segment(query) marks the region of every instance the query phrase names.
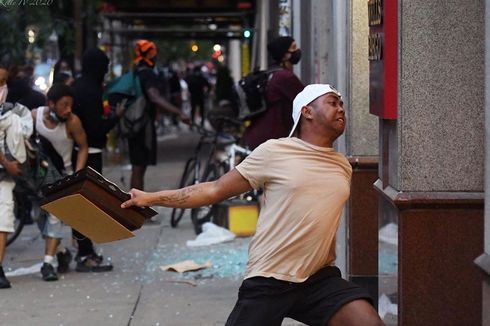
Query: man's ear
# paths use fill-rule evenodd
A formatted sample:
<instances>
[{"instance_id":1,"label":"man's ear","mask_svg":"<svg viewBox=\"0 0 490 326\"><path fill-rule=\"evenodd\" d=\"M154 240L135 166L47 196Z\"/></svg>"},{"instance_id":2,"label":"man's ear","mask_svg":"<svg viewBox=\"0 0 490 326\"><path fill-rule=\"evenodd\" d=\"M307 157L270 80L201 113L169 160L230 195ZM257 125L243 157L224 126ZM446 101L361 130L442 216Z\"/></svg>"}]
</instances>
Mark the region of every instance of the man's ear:
<instances>
[{"instance_id":1,"label":"man's ear","mask_svg":"<svg viewBox=\"0 0 490 326\"><path fill-rule=\"evenodd\" d=\"M312 119L312 107L307 105L308 106L303 106L301 110L302 114L302 116L309 120Z\"/></svg>"},{"instance_id":2,"label":"man's ear","mask_svg":"<svg viewBox=\"0 0 490 326\"><path fill-rule=\"evenodd\" d=\"M55 102L51 100L48 100L48 107L50 108L54 108L55 106Z\"/></svg>"}]
</instances>

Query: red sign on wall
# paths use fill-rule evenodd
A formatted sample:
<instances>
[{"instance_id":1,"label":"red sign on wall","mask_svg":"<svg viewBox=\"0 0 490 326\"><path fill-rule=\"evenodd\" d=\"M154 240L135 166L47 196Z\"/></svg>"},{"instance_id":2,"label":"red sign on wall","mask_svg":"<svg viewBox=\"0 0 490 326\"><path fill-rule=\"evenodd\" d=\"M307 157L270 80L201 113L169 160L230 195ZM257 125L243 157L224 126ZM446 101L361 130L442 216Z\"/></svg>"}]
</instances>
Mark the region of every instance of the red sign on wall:
<instances>
[{"instance_id":1,"label":"red sign on wall","mask_svg":"<svg viewBox=\"0 0 490 326\"><path fill-rule=\"evenodd\" d=\"M369 34L369 61L370 113L374 114L383 119L397 119L398 79L398 0L368 0Z\"/></svg>"}]
</instances>

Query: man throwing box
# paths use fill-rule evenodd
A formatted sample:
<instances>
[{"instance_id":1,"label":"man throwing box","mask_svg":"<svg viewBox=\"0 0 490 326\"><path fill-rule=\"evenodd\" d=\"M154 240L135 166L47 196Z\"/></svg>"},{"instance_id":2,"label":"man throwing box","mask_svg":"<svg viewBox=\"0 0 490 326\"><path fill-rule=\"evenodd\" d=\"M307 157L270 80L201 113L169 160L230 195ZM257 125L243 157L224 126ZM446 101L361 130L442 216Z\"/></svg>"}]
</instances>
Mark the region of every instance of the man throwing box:
<instances>
[{"instance_id":1,"label":"man throwing box","mask_svg":"<svg viewBox=\"0 0 490 326\"><path fill-rule=\"evenodd\" d=\"M159 205L169 207L190 208L212 204L255 188L264 190L264 203L261 209L255 234L250 243L249 256L245 278L240 288L237 302L225 325L280 325L286 316L309 325L382 325L383 323L370 303L371 299L366 290L341 278L340 270L334 266L335 257L335 237L344 205L349 196L352 170L346 158L333 149L333 142L344 132L346 121L341 95L328 84L314 84L306 87L294 99L292 113L294 124L289 137L270 140L259 146L239 165L216 181L199 184L181 189L147 193L135 189L131 190L131 199L123 203L121 207Z\"/></svg>"}]
</instances>

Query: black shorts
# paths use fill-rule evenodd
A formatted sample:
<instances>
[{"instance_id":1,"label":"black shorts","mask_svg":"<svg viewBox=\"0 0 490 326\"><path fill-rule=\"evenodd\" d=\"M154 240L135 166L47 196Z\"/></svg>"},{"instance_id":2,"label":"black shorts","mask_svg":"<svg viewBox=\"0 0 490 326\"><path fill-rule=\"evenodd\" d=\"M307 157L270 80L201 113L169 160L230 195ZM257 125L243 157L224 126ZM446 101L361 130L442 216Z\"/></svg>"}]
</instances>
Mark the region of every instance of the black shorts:
<instances>
[{"instance_id":1,"label":"black shorts","mask_svg":"<svg viewBox=\"0 0 490 326\"><path fill-rule=\"evenodd\" d=\"M132 138L128 138L128 143L129 157L131 165L136 166L142 166L155 165L156 163L157 149L155 129L151 123L151 135L150 146L146 145L145 134L145 130L143 130L136 135L136 136Z\"/></svg>"},{"instance_id":2,"label":"black shorts","mask_svg":"<svg viewBox=\"0 0 490 326\"><path fill-rule=\"evenodd\" d=\"M288 317L308 325L326 325L332 316L344 305L357 299L365 299L372 304L372 299L366 290L355 284L342 279L340 271L337 267L331 266L322 269L302 283L295 283L262 277L254 277L244 280L239 290L238 300L226 323L226 326L234 326L243 325L258 326L262 325L266 326L281 325L284 318Z\"/></svg>"}]
</instances>

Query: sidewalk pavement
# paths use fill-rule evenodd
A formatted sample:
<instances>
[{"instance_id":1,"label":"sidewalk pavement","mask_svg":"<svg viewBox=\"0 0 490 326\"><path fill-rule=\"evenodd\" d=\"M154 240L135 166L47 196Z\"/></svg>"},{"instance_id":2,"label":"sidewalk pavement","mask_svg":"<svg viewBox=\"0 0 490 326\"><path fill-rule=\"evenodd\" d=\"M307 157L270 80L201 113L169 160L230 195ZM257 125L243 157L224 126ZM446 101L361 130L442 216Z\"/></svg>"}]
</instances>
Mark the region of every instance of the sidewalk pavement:
<instances>
[{"instance_id":1,"label":"sidewalk pavement","mask_svg":"<svg viewBox=\"0 0 490 326\"><path fill-rule=\"evenodd\" d=\"M76 273L72 262L70 272L60 275L60 280L55 282L43 282L37 266L43 259L44 244L35 225L27 225L19 237L7 250L4 267L8 274L22 272L21 268L34 269L33 273L9 277L13 288L0 291L0 325L61 325L67 326L92 325L126 325L130 326L149 325L171 326L176 325L223 325L235 303L245 268L249 238L237 238L231 242L204 247L191 248L186 246L186 241L196 238L189 217L185 215L177 229L169 227L171 209L156 207L159 215L135 232L134 238L96 246L97 250L114 264L114 271L105 273ZM157 165L148 168L145 188L149 191L173 188L177 185L186 159L192 152L199 136L188 131L182 131L176 134L159 137L159 160ZM128 191L130 169L123 150L121 155L109 154L105 161L104 176ZM190 259L200 264L211 260L212 267L198 271L181 273L161 271L160 266L175 263ZM70 239L70 229L66 226L63 244L74 252L73 245ZM302 325L288 318L282 325Z\"/></svg>"}]
</instances>

